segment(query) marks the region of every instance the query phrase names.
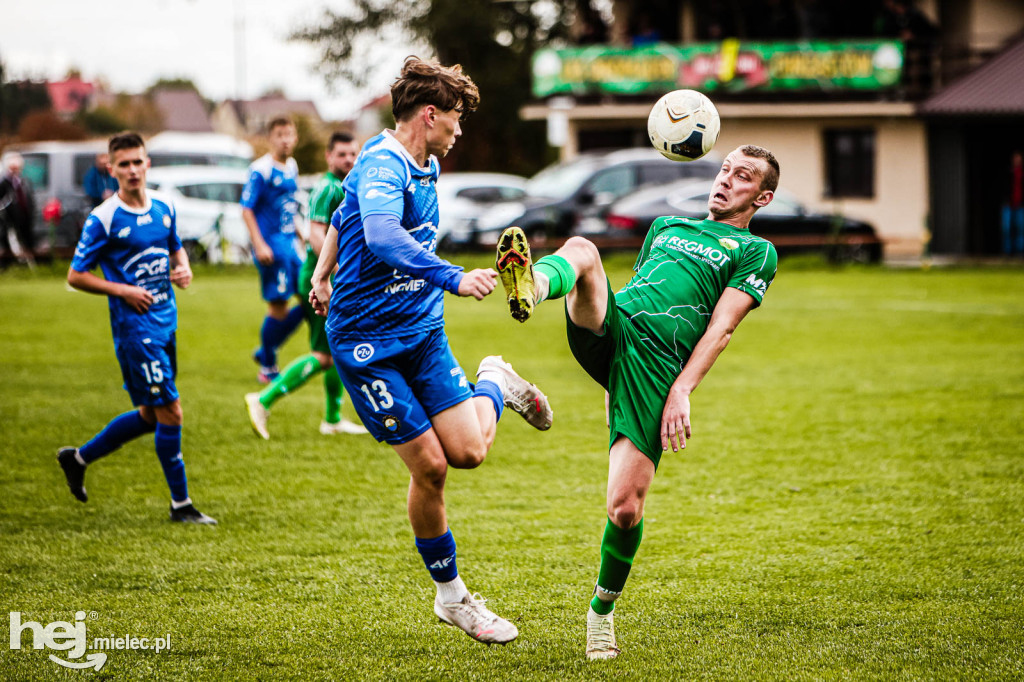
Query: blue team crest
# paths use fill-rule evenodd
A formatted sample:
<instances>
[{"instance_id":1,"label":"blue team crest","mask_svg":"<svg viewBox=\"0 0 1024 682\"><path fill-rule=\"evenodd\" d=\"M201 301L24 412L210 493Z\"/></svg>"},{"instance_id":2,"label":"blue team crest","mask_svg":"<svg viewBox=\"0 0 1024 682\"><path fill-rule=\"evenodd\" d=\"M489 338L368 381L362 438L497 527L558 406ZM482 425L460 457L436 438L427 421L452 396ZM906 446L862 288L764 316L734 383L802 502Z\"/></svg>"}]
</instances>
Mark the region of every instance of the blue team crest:
<instances>
[{"instance_id":1,"label":"blue team crest","mask_svg":"<svg viewBox=\"0 0 1024 682\"><path fill-rule=\"evenodd\" d=\"M382 419L383 426L390 432L394 433L398 431L401 426L400 420L396 417L392 415L384 415Z\"/></svg>"},{"instance_id":2,"label":"blue team crest","mask_svg":"<svg viewBox=\"0 0 1024 682\"><path fill-rule=\"evenodd\" d=\"M165 228L170 229L171 225L171 218L168 214L163 217L163 224Z\"/></svg>"}]
</instances>

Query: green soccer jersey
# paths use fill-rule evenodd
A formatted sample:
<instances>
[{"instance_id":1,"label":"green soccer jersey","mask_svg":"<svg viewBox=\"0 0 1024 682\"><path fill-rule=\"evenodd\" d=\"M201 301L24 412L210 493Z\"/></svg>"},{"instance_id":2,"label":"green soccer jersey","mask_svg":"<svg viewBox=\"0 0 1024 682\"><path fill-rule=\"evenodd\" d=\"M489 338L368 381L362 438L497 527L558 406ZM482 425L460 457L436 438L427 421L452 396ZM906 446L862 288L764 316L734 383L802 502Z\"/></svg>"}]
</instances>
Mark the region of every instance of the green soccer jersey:
<instances>
[{"instance_id":1,"label":"green soccer jersey","mask_svg":"<svg viewBox=\"0 0 1024 682\"><path fill-rule=\"evenodd\" d=\"M732 287L751 295L758 306L776 273L777 257L773 244L745 230L710 220L697 220L678 217L661 217L653 223L634 267L636 274L615 296L618 307L628 318L649 350L681 368L706 329L715 305L726 288Z\"/></svg>"},{"instance_id":2,"label":"green soccer jersey","mask_svg":"<svg viewBox=\"0 0 1024 682\"><path fill-rule=\"evenodd\" d=\"M329 226L334 213L344 198L343 179L339 178L330 172L326 171L310 197L309 210L309 221L325 224Z\"/></svg>"}]
</instances>

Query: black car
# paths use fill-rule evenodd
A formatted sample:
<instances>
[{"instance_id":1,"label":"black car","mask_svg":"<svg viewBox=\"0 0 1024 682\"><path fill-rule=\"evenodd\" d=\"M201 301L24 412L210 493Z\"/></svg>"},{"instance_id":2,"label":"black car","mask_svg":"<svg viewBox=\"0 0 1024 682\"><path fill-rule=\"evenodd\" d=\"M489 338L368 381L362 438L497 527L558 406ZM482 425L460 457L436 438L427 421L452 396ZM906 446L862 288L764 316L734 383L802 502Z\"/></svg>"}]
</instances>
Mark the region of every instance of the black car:
<instances>
[{"instance_id":1,"label":"black car","mask_svg":"<svg viewBox=\"0 0 1024 682\"><path fill-rule=\"evenodd\" d=\"M592 230L594 225L603 225L604 214L613 202L643 186L664 184L676 180L714 178L720 167L720 162L706 158L686 163L670 161L653 149L638 148L611 151L583 153L569 161L547 167L528 181L525 196L521 201L499 203L477 219L476 241L480 244L492 245L501 231L512 224L521 227L532 241L537 242L549 237L563 238L580 231Z\"/></svg>"},{"instance_id":2,"label":"black car","mask_svg":"<svg viewBox=\"0 0 1024 682\"><path fill-rule=\"evenodd\" d=\"M782 190L776 192L773 201L758 211L751 220L749 231L772 242L780 254L807 252L824 253L831 261L875 263L882 259L883 246L873 226L867 223L837 215L812 213L790 194ZM614 243L643 240L655 218L663 216L679 216L702 219L708 215L708 200L712 182L708 181L684 181L645 189L624 197L610 206L605 217L604 231L586 234L599 243L604 240Z\"/></svg>"}]
</instances>

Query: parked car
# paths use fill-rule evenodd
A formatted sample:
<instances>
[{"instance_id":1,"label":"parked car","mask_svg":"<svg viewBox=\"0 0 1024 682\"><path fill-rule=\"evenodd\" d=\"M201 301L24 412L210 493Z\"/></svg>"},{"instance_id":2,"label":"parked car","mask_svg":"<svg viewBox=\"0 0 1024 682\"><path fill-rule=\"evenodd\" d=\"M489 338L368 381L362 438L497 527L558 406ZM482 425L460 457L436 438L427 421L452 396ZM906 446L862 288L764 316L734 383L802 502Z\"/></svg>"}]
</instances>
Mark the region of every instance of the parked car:
<instances>
[{"instance_id":1,"label":"parked car","mask_svg":"<svg viewBox=\"0 0 1024 682\"><path fill-rule=\"evenodd\" d=\"M522 200L495 205L478 219L476 237L479 244L493 244L502 230L511 225L519 225L533 242L537 242L549 237L565 237L581 230L593 230L595 225L603 225L603 217L609 206L617 199L647 185L660 184L684 178L714 178L720 167L720 161L706 158L686 163L672 162L648 147L610 151L584 153L569 161L549 166L530 179L526 188L526 195Z\"/></svg>"},{"instance_id":2,"label":"parked car","mask_svg":"<svg viewBox=\"0 0 1024 682\"><path fill-rule=\"evenodd\" d=\"M778 190L773 200L755 214L750 224L751 232L772 242L780 254L804 252L822 252L832 261L873 263L881 261L883 245L873 226L868 223L840 216L811 212L786 190ZM605 220L606 228L600 236L593 235L599 242L601 237L611 238L632 237L639 241L643 239L654 220L662 216L679 216L702 219L708 215L708 203L711 181L686 181L646 189L623 198L610 207Z\"/></svg>"},{"instance_id":3,"label":"parked car","mask_svg":"<svg viewBox=\"0 0 1024 682\"><path fill-rule=\"evenodd\" d=\"M107 151L107 140L98 139L84 142L43 142L11 146L10 150L19 152L25 159L24 175L33 187L37 214L35 220L36 244L52 246L59 255L69 257L79 238L82 226L92 207L82 187L85 175L95 162L96 154ZM147 139L147 151L153 166L222 166L244 170L248 165L252 150L248 144L224 135L165 132ZM51 225L43 219L43 210L47 209L59 218Z\"/></svg>"},{"instance_id":4,"label":"parked car","mask_svg":"<svg viewBox=\"0 0 1024 682\"><path fill-rule=\"evenodd\" d=\"M249 234L242 218L240 198L249 173L244 169L209 166L186 166L180 167L151 168L147 174L147 188L167 194L175 206L178 233L191 259L215 262L249 262Z\"/></svg>"},{"instance_id":5,"label":"parked car","mask_svg":"<svg viewBox=\"0 0 1024 682\"><path fill-rule=\"evenodd\" d=\"M45 142L12 146L11 151L16 150L23 156L25 164L23 174L33 188L36 210L34 228L37 246L47 245L69 256L77 242L85 219L91 209L91 205L82 188L84 178L90 167L94 166L96 154L106 150L107 144L102 140L82 142ZM49 206L49 212L58 217L52 224L43 220L43 210Z\"/></svg>"},{"instance_id":6,"label":"parked car","mask_svg":"<svg viewBox=\"0 0 1024 682\"><path fill-rule=\"evenodd\" d=\"M478 217L498 203L522 200L526 195L527 178L510 174L465 172L441 174L436 186L440 216L437 235L439 249L450 249L472 243L474 239Z\"/></svg>"},{"instance_id":7,"label":"parked car","mask_svg":"<svg viewBox=\"0 0 1024 682\"><path fill-rule=\"evenodd\" d=\"M147 153L151 160L152 167L175 166L218 166L232 168L247 168L253 158L253 150L250 144L226 134L212 133L195 133L172 131L165 131L147 139Z\"/></svg>"}]
</instances>

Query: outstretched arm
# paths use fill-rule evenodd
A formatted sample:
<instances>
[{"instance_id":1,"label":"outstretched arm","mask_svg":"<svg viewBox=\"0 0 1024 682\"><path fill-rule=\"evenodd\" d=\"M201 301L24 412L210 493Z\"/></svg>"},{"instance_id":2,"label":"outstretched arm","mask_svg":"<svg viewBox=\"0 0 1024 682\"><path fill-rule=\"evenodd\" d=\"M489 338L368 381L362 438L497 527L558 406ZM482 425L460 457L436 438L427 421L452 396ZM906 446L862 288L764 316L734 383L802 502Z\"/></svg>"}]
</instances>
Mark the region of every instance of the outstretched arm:
<instances>
[{"instance_id":1,"label":"outstretched arm","mask_svg":"<svg viewBox=\"0 0 1024 682\"><path fill-rule=\"evenodd\" d=\"M691 436L690 409L689 397L709 371L718 357L728 344L735 329L756 303L753 297L735 288L726 288L715 307L709 325L693 350L683 369L671 387L663 411L661 426L661 438L663 449L667 450L671 446L674 452L685 447L685 440Z\"/></svg>"},{"instance_id":2,"label":"outstretched arm","mask_svg":"<svg viewBox=\"0 0 1024 682\"><path fill-rule=\"evenodd\" d=\"M477 269L464 274L462 268L445 261L413 239L393 214L373 214L366 217L363 224L366 242L370 251L381 260L397 270L413 277L424 279L434 285L460 296L471 296L479 300L493 291L496 285L497 272L492 269Z\"/></svg>"}]
</instances>

